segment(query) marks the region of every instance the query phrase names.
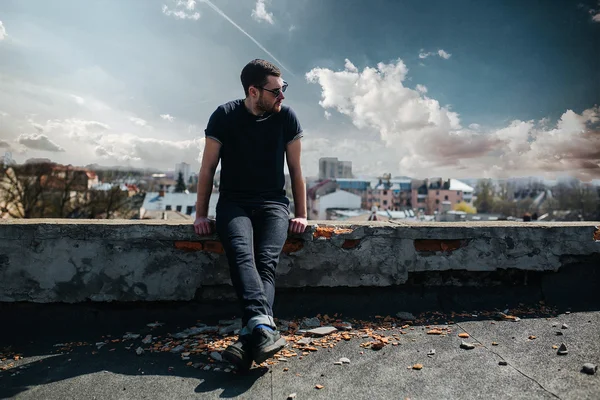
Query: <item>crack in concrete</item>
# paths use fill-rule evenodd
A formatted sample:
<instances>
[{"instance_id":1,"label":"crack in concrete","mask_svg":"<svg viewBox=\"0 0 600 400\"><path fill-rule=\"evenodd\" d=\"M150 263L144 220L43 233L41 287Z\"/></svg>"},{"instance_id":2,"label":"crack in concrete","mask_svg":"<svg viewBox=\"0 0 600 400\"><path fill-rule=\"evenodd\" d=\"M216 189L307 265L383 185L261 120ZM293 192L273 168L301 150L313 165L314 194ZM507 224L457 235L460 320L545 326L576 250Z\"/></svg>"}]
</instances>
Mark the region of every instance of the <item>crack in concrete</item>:
<instances>
[{"instance_id":1,"label":"crack in concrete","mask_svg":"<svg viewBox=\"0 0 600 400\"><path fill-rule=\"evenodd\" d=\"M526 374L519 369L511 363L510 363L502 356L489 348L475 337L463 327L458 323L456 323L457 326L469 335L469 337L478 343L484 348L497 356L503 361L507 362L507 366L508 365L525 377L536 383L540 388L557 399L561 400L561 398L557 395L544 387L542 384L532 377Z\"/></svg>"}]
</instances>

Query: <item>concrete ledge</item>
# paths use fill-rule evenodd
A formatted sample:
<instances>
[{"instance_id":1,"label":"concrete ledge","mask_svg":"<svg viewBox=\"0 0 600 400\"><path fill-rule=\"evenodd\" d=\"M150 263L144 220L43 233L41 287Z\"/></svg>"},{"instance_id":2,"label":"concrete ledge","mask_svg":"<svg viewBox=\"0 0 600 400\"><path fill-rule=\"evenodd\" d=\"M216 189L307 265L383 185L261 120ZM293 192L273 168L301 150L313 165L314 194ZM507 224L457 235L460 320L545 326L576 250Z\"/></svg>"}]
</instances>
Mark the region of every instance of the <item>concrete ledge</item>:
<instances>
[{"instance_id":1,"label":"concrete ledge","mask_svg":"<svg viewBox=\"0 0 600 400\"><path fill-rule=\"evenodd\" d=\"M191 300L198 297L198 292L230 285L227 262L217 237L198 237L188 222L89 220L6 220L0 222L0 301L64 302L103 301L140 301ZM278 288L360 287L387 287L406 284L412 275L444 271L489 272L512 270L529 271L557 271L566 265L584 261L589 268L600 269L600 222L558 223L524 223L506 222L486 223L396 224L384 223L350 224L325 222L313 223L303 235L289 236L278 269ZM462 285L459 280L428 283Z\"/></svg>"}]
</instances>

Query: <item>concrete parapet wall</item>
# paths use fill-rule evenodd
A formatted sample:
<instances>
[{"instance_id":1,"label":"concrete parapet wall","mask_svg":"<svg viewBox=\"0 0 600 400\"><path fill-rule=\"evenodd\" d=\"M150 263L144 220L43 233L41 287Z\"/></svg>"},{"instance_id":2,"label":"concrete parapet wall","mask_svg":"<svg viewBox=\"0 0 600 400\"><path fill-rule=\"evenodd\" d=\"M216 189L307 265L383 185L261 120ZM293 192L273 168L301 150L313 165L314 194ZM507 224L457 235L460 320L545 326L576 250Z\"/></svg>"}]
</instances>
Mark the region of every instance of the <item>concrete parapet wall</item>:
<instances>
[{"instance_id":1,"label":"concrete parapet wall","mask_svg":"<svg viewBox=\"0 0 600 400\"><path fill-rule=\"evenodd\" d=\"M196 297L198 290L230 284L227 262L218 238L197 236L189 222L68 220L10 220L0 222L0 301L62 302L191 300ZM593 268L600 269L600 223L589 222L573 223L423 223L399 224L377 223L351 224L327 222L312 224L303 235L289 236L277 270L279 288L324 287L392 286L405 284L413 273L437 271L494 271L511 269L533 271L557 271L566 264L583 259Z\"/></svg>"}]
</instances>

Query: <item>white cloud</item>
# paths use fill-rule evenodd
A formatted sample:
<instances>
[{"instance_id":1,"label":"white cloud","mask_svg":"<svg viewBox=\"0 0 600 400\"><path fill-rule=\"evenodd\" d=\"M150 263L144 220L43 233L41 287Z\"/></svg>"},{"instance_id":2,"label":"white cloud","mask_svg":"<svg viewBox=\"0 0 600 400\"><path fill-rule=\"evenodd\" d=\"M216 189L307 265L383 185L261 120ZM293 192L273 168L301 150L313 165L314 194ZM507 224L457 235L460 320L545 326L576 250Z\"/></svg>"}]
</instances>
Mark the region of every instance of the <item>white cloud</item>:
<instances>
[{"instance_id":1,"label":"white cloud","mask_svg":"<svg viewBox=\"0 0 600 400\"><path fill-rule=\"evenodd\" d=\"M135 125L143 127L148 126L148 124L146 120L136 117L130 117L129 120L135 124Z\"/></svg>"},{"instance_id":2,"label":"white cloud","mask_svg":"<svg viewBox=\"0 0 600 400\"><path fill-rule=\"evenodd\" d=\"M64 152L65 150L60 146L51 140L44 134L21 134L17 140L18 143L30 149L37 150L52 152Z\"/></svg>"},{"instance_id":3,"label":"white cloud","mask_svg":"<svg viewBox=\"0 0 600 400\"><path fill-rule=\"evenodd\" d=\"M41 124L30 121L31 125L36 127L40 133L31 135L21 135L17 141L32 150L61 151L68 155L69 163L82 165L90 163L132 165L165 168L182 161L190 163L201 161L201 156L205 138L174 140L169 140L153 137L146 137L116 130L103 122L75 119L57 120L47 121ZM64 149L54 143L49 144L43 139L50 136L64 144Z\"/></svg>"},{"instance_id":4,"label":"white cloud","mask_svg":"<svg viewBox=\"0 0 600 400\"><path fill-rule=\"evenodd\" d=\"M9 148L11 147L9 143L6 141L0 139L0 148Z\"/></svg>"},{"instance_id":5,"label":"white cloud","mask_svg":"<svg viewBox=\"0 0 600 400\"><path fill-rule=\"evenodd\" d=\"M1 20L0 23L0 41L4 39L8 36L5 28Z\"/></svg>"},{"instance_id":6,"label":"white cloud","mask_svg":"<svg viewBox=\"0 0 600 400\"><path fill-rule=\"evenodd\" d=\"M426 86L419 84L417 84L415 88L417 91L423 94L427 93L428 90Z\"/></svg>"},{"instance_id":7,"label":"white cloud","mask_svg":"<svg viewBox=\"0 0 600 400\"><path fill-rule=\"evenodd\" d=\"M152 138L141 137L129 134L109 134L101 137L97 142L95 149L95 154L100 157L106 160L110 160L122 163L138 162L142 162L146 165L159 165L164 162L164 154L175 154L177 160L200 161L205 138L200 138L189 140L174 141Z\"/></svg>"},{"instance_id":8,"label":"white cloud","mask_svg":"<svg viewBox=\"0 0 600 400\"><path fill-rule=\"evenodd\" d=\"M64 120L57 119L53 120L48 120L44 125L30 121L32 126L40 132L52 133L54 135L61 135L67 138L71 141L80 141L93 142L105 132L110 130L110 126L101 122L76 119L66 119Z\"/></svg>"},{"instance_id":9,"label":"white cloud","mask_svg":"<svg viewBox=\"0 0 600 400\"><path fill-rule=\"evenodd\" d=\"M195 10L196 4L196 0L178 0L173 2L175 7L171 8L165 4L163 4L162 9L163 14L179 19L186 20L184 19L197 20L200 18L200 13Z\"/></svg>"},{"instance_id":10,"label":"white cloud","mask_svg":"<svg viewBox=\"0 0 600 400\"><path fill-rule=\"evenodd\" d=\"M171 122L173 122L174 118L174 117L169 114L161 114L160 117L164 120Z\"/></svg>"},{"instance_id":11,"label":"white cloud","mask_svg":"<svg viewBox=\"0 0 600 400\"><path fill-rule=\"evenodd\" d=\"M267 12L266 9L265 0L257 0L255 7L251 14L252 18L259 22L265 21L271 24L274 24L273 15L271 12Z\"/></svg>"},{"instance_id":12,"label":"white cloud","mask_svg":"<svg viewBox=\"0 0 600 400\"><path fill-rule=\"evenodd\" d=\"M319 103L325 110L334 109L349 118L353 125L362 132L375 134L379 139L379 147L373 147L378 152L398 161L392 171L399 171L403 174L420 177L437 176L479 176L523 173L543 174L560 171L569 172L585 180L600 175L600 135L592 130L591 124L597 123L600 118L598 106L578 114L568 109L554 126L544 127L532 121L514 121L504 128L482 132L477 130L480 126L471 124L470 129L464 129L461 125L459 115L422 92L405 87L403 83L407 77L408 69L401 59L389 64L379 63L376 68L368 67L360 71L347 59L344 70L334 71L324 68L315 68L306 74L307 81L321 85L321 99ZM371 159L384 160L383 156L370 154ZM337 151L334 145L327 152Z\"/></svg>"},{"instance_id":13,"label":"white cloud","mask_svg":"<svg viewBox=\"0 0 600 400\"><path fill-rule=\"evenodd\" d=\"M470 130L471 129L474 130L478 130L482 127L479 124L473 123L468 126Z\"/></svg>"},{"instance_id":14,"label":"white cloud","mask_svg":"<svg viewBox=\"0 0 600 400\"><path fill-rule=\"evenodd\" d=\"M324 113L325 118L328 120L331 118L332 114L328 111L326 110Z\"/></svg>"},{"instance_id":15,"label":"white cloud","mask_svg":"<svg viewBox=\"0 0 600 400\"><path fill-rule=\"evenodd\" d=\"M436 52L425 52L422 48L419 53L419 58L421 59L425 59L429 57L429 56L436 55L440 56L441 58L448 59L451 57L451 54L442 49L440 49Z\"/></svg>"},{"instance_id":16,"label":"white cloud","mask_svg":"<svg viewBox=\"0 0 600 400\"><path fill-rule=\"evenodd\" d=\"M438 54L441 58L448 59L451 57L451 54L448 53L442 49L440 49L439 51L438 49Z\"/></svg>"},{"instance_id":17,"label":"white cloud","mask_svg":"<svg viewBox=\"0 0 600 400\"><path fill-rule=\"evenodd\" d=\"M84 105L85 104L85 100L81 97L76 95L70 95L76 103L80 105Z\"/></svg>"},{"instance_id":18,"label":"white cloud","mask_svg":"<svg viewBox=\"0 0 600 400\"><path fill-rule=\"evenodd\" d=\"M596 13L598 14L593 15L592 20L592 21L596 22L600 22L600 12Z\"/></svg>"},{"instance_id":19,"label":"white cloud","mask_svg":"<svg viewBox=\"0 0 600 400\"><path fill-rule=\"evenodd\" d=\"M296 26L292 24L289 28L289 32L292 32L298 28Z\"/></svg>"}]
</instances>

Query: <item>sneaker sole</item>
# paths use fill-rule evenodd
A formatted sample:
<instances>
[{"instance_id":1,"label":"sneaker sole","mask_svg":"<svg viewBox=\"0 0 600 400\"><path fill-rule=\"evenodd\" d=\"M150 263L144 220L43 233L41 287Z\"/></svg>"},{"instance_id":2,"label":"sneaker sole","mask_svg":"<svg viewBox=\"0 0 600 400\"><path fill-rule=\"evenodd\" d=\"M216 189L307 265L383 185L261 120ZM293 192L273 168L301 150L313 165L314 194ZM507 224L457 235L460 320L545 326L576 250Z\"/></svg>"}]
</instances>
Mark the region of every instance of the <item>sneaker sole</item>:
<instances>
[{"instance_id":1,"label":"sneaker sole","mask_svg":"<svg viewBox=\"0 0 600 400\"><path fill-rule=\"evenodd\" d=\"M222 354L222 358L229 363L234 365L236 369L242 371L246 371L250 369L252 364L252 362L248 363L243 360L239 355L234 354L230 352L223 351Z\"/></svg>"},{"instance_id":2,"label":"sneaker sole","mask_svg":"<svg viewBox=\"0 0 600 400\"><path fill-rule=\"evenodd\" d=\"M258 365L270 358L278 352L284 348L287 343L285 338L281 337L281 338L271 345L267 346L263 349L262 348L260 352L254 360Z\"/></svg>"}]
</instances>

